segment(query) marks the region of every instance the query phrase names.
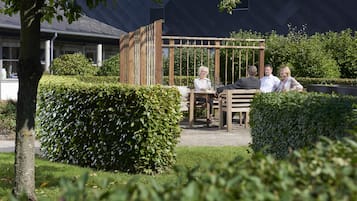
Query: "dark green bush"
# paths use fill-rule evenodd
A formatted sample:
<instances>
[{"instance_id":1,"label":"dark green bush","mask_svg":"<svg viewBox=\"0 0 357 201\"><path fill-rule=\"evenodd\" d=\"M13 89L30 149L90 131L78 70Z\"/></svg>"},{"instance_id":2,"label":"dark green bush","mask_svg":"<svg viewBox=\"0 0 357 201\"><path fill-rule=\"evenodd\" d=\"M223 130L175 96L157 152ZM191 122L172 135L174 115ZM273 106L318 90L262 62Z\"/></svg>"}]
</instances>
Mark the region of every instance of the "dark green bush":
<instances>
[{"instance_id":1,"label":"dark green bush","mask_svg":"<svg viewBox=\"0 0 357 201\"><path fill-rule=\"evenodd\" d=\"M119 68L120 63L119 62L119 54L117 54L104 61L103 64L98 71L97 75L102 76L115 76L119 77L120 73Z\"/></svg>"},{"instance_id":2,"label":"dark green bush","mask_svg":"<svg viewBox=\"0 0 357 201\"><path fill-rule=\"evenodd\" d=\"M95 75L97 72L97 67L93 66L92 64L83 54L79 53L74 53L76 54L68 54L62 55L54 59L51 68L52 73L55 75Z\"/></svg>"},{"instance_id":3,"label":"dark green bush","mask_svg":"<svg viewBox=\"0 0 357 201\"><path fill-rule=\"evenodd\" d=\"M12 135L14 136L15 135L16 123L16 102L14 101L0 101L0 135L5 135L7 136Z\"/></svg>"},{"instance_id":4,"label":"dark green bush","mask_svg":"<svg viewBox=\"0 0 357 201\"><path fill-rule=\"evenodd\" d=\"M324 200L357 200L357 169L355 168L357 159L357 146L356 135L353 138L340 141L332 141L328 139L324 139L316 145L314 149L310 150L302 150L296 151L286 160L277 160L270 156L265 156L257 153L251 160L245 161L238 159L229 162L217 164L211 164L204 168L197 167L192 169L188 169L177 167L176 171L179 176L177 181L161 185L152 180L147 184L136 182L129 182L126 186L107 191L99 192L89 188L84 185L87 179L86 175L74 184L69 182L62 182L62 187L66 193L62 196L65 200L76 199L90 195L85 198L87 200L154 200L158 201L171 200L225 200L229 201L238 200L246 201L269 200L299 201Z\"/></svg>"},{"instance_id":5,"label":"dark green bush","mask_svg":"<svg viewBox=\"0 0 357 201\"><path fill-rule=\"evenodd\" d=\"M315 34L318 39L324 44L324 48L330 53L331 57L336 61L340 68L341 76L343 78L357 78L357 56L356 52L357 46L357 34L350 29L348 29L340 32L330 32L319 34Z\"/></svg>"},{"instance_id":6,"label":"dark green bush","mask_svg":"<svg viewBox=\"0 0 357 201\"><path fill-rule=\"evenodd\" d=\"M158 86L144 87L114 84L91 84L78 81L72 78L53 78L43 79L40 84L38 98L38 108L39 136L44 156L52 161L57 161L100 169L117 170L128 172L135 172L154 173L163 171L175 163L175 149L180 133L179 122L181 118L180 107L180 96L177 89Z\"/></svg>"},{"instance_id":7,"label":"dark green bush","mask_svg":"<svg viewBox=\"0 0 357 201\"><path fill-rule=\"evenodd\" d=\"M306 93L290 92L288 93L263 93L256 96L253 101L251 106L250 119L252 142L251 147L256 151L261 151L272 154L279 158L285 157L291 150L295 150L304 147L310 147L318 140L320 136L325 136L332 139L338 139L346 135L346 129L351 128L352 124L350 120L353 110L352 104L357 103L357 97L341 96L313 93Z\"/></svg>"}]
</instances>

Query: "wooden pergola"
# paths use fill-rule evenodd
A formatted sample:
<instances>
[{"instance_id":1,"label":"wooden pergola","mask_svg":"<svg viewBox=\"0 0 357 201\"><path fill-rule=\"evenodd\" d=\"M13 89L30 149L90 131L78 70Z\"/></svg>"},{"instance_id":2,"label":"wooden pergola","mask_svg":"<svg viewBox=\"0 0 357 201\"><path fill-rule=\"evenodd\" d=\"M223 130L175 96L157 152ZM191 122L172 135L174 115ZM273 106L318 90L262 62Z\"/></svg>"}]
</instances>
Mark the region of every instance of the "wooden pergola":
<instances>
[{"instance_id":1,"label":"wooden pergola","mask_svg":"<svg viewBox=\"0 0 357 201\"><path fill-rule=\"evenodd\" d=\"M162 36L162 21L158 20L152 24L141 27L135 31L125 35L120 38L120 82L141 85L163 84L172 85L189 85L189 78L197 76L197 68L202 65L208 66L210 73L210 79L216 84L227 84L232 83L241 77L246 76L246 68L251 65L256 65L258 68L259 77L264 76L264 61L265 39L242 39L230 38L196 37ZM164 77L168 80L164 84Z\"/></svg>"}]
</instances>

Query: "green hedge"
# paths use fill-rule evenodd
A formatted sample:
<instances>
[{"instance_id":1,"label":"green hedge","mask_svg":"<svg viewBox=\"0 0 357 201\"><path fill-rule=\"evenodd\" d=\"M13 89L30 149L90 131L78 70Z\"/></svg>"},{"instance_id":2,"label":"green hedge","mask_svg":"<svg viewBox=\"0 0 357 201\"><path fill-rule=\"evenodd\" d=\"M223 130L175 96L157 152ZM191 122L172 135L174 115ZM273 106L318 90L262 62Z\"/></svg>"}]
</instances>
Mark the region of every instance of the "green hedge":
<instances>
[{"instance_id":1,"label":"green hedge","mask_svg":"<svg viewBox=\"0 0 357 201\"><path fill-rule=\"evenodd\" d=\"M340 85L353 86L357 86L357 79L349 79L331 78L310 78L296 77L297 80L306 88L307 85L312 84L316 84L333 85Z\"/></svg>"},{"instance_id":2,"label":"green hedge","mask_svg":"<svg viewBox=\"0 0 357 201\"><path fill-rule=\"evenodd\" d=\"M197 167L192 169L176 168L179 179L175 182L163 184L159 184L152 180L147 184L140 183L135 181L108 191L98 191L85 186L88 176L82 177L74 184L67 180L61 183L65 193L61 196L62 200L79 200L84 197L88 200L113 200L117 201L126 200L154 200L158 201L171 200L193 201L196 200L220 200L231 201L235 200L250 201L271 201L280 200L284 201L341 200L357 200L357 169L355 168L357 159L357 145L356 136L352 139L345 139L341 141L333 141L326 139L322 142L318 143L314 149L310 150L302 150L294 152L287 160L277 160L270 156L265 156L257 153L251 160L245 161L238 159L229 162L216 164L211 164L204 168Z\"/></svg>"},{"instance_id":3,"label":"green hedge","mask_svg":"<svg viewBox=\"0 0 357 201\"><path fill-rule=\"evenodd\" d=\"M117 170L136 173L140 172L149 173L161 172L174 164L175 160L174 148L178 142L180 131L179 122L181 118L180 107L180 94L175 88L167 88L160 86L144 87L114 84L93 84L81 82L72 78L56 77L48 77L41 80L39 87L38 100L39 139L41 143L44 156L52 161L57 161L100 169Z\"/></svg>"},{"instance_id":4,"label":"green hedge","mask_svg":"<svg viewBox=\"0 0 357 201\"><path fill-rule=\"evenodd\" d=\"M9 101L0 101L0 135L2 135L8 137L13 137L15 136L16 128L16 102L11 100Z\"/></svg>"},{"instance_id":5,"label":"green hedge","mask_svg":"<svg viewBox=\"0 0 357 201\"><path fill-rule=\"evenodd\" d=\"M75 53L73 54L65 54L58 57L54 59L51 68L52 73L56 75L95 75L99 69L95 66L93 66L91 61L82 54L80 53Z\"/></svg>"},{"instance_id":6,"label":"green hedge","mask_svg":"<svg viewBox=\"0 0 357 201\"><path fill-rule=\"evenodd\" d=\"M262 93L256 96L253 101L251 106L250 119L252 142L251 147L256 151L264 150L264 153L270 153L279 158L285 157L291 150L295 150L306 146L310 146L319 139L320 136L325 136L334 139L340 138L346 134L345 130L351 127L351 117L353 110L353 104L357 102L357 98L349 96L342 96L314 93L309 93L289 92L287 93Z\"/></svg>"}]
</instances>

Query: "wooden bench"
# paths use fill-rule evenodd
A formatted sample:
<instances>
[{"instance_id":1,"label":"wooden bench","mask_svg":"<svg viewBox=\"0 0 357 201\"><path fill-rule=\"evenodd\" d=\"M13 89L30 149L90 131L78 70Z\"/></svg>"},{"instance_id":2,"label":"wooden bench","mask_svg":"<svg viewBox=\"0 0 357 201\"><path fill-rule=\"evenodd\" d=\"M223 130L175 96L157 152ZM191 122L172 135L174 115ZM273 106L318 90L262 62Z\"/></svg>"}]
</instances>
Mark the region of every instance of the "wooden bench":
<instances>
[{"instance_id":1,"label":"wooden bench","mask_svg":"<svg viewBox=\"0 0 357 201\"><path fill-rule=\"evenodd\" d=\"M245 127L248 127L249 119L249 114L251 101L252 101L255 94L261 91L257 89L234 89L232 90L224 90L219 96L219 100L220 122L220 128L224 128L223 127L224 112L226 112L227 131L230 132L232 131L232 120L233 114L234 112L241 113L245 113ZM240 118L241 122L242 118Z\"/></svg>"}]
</instances>

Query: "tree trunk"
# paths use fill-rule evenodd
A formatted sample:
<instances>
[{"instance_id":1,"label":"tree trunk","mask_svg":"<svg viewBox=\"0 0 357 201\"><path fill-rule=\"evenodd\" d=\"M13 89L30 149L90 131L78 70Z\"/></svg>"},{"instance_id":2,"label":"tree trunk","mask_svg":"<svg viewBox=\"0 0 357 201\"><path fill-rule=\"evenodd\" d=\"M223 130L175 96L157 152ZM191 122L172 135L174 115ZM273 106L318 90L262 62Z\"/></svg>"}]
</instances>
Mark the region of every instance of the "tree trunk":
<instances>
[{"instance_id":1,"label":"tree trunk","mask_svg":"<svg viewBox=\"0 0 357 201\"><path fill-rule=\"evenodd\" d=\"M18 73L19 83L19 87L17 104L16 123L16 136L15 159L15 182L14 193L17 197L22 194L26 194L28 200L36 200L35 189L35 151L34 147L35 139L35 126L36 100L38 84L43 72L40 62L40 20L41 16L38 13L39 8L42 1L37 2L36 0L22 0L20 8L21 29L20 36L20 53Z\"/></svg>"}]
</instances>

